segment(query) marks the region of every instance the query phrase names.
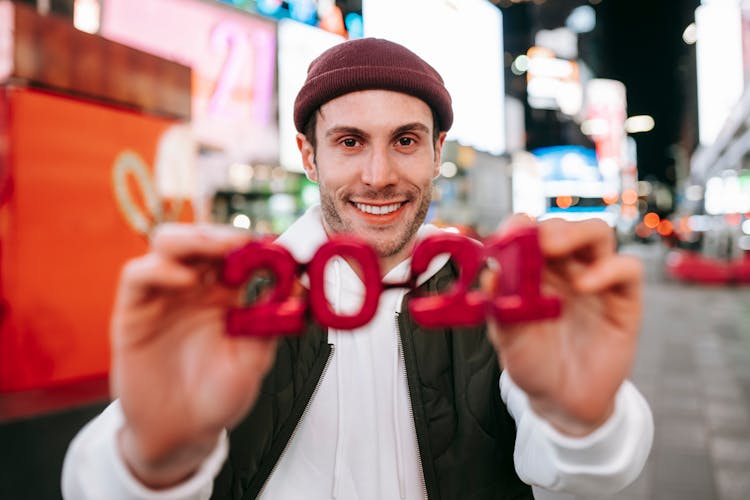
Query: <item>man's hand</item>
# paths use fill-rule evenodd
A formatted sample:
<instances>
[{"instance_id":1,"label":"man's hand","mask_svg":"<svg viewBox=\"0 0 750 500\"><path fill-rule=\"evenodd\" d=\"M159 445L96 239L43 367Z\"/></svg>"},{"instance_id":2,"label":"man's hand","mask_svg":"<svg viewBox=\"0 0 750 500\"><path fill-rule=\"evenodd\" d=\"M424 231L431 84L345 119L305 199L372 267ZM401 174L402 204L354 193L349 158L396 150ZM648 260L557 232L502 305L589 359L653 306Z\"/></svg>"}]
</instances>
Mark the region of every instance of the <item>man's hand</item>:
<instances>
[{"instance_id":1,"label":"man's hand","mask_svg":"<svg viewBox=\"0 0 750 500\"><path fill-rule=\"evenodd\" d=\"M126 422L118 438L120 449L131 471L145 484L152 487L165 487L184 479L194 472L215 446L222 429L235 425L254 403L263 377L271 365L275 354L275 342L267 339L229 337L225 331L225 313L228 308L240 304L241 290L226 287L219 280L223 258L231 250L247 242L249 235L226 227L168 224L156 230L149 253L128 263L122 273L112 319L112 388L114 395L120 399Z\"/></svg>"},{"instance_id":2,"label":"man's hand","mask_svg":"<svg viewBox=\"0 0 750 500\"><path fill-rule=\"evenodd\" d=\"M569 435L585 436L606 421L613 411L615 394L630 371L635 352L641 319L642 267L637 259L616 254L614 232L603 221L566 222L555 218L539 224L539 240L545 264L542 274L542 293L559 296L562 301L562 315L555 319L508 325L489 324L489 336L498 353L501 364L517 385L528 394L532 408L558 430ZM531 222L515 219L508 224L508 228Z\"/></svg>"}]
</instances>

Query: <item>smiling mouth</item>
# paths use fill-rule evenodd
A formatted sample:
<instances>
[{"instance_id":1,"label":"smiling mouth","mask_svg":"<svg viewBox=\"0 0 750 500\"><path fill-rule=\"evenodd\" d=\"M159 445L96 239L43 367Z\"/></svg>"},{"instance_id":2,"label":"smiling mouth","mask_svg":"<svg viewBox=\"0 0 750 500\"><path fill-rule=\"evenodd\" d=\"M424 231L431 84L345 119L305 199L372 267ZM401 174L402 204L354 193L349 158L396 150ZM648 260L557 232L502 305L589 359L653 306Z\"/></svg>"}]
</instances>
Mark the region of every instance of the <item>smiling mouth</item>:
<instances>
[{"instance_id":1,"label":"smiling mouth","mask_svg":"<svg viewBox=\"0 0 750 500\"><path fill-rule=\"evenodd\" d=\"M382 205L375 205L353 202L353 205L361 212L371 215L387 215L391 214L395 212L407 203L405 202L400 202Z\"/></svg>"}]
</instances>

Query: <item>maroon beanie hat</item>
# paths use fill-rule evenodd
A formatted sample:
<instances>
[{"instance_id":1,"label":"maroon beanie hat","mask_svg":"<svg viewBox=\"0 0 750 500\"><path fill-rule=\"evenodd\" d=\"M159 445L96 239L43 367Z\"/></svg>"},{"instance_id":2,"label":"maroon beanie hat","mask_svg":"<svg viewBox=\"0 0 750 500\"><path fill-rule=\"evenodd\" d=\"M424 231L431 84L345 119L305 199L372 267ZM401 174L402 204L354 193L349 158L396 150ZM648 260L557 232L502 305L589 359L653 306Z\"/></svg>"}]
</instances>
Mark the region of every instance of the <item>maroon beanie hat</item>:
<instances>
[{"instance_id":1,"label":"maroon beanie hat","mask_svg":"<svg viewBox=\"0 0 750 500\"><path fill-rule=\"evenodd\" d=\"M389 90L403 93L422 99L438 116L440 131L446 131L452 126L453 118L450 95L444 85L443 80L437 71L414 53L402 46L384 39L363 38L345 42L328 49L315 59L309 66L306 81L296 97L294 108L294 122L297 130L301 133L314 112L327 102L342 95L357 91L375 89Z\"/></svg>"}]
</instances>

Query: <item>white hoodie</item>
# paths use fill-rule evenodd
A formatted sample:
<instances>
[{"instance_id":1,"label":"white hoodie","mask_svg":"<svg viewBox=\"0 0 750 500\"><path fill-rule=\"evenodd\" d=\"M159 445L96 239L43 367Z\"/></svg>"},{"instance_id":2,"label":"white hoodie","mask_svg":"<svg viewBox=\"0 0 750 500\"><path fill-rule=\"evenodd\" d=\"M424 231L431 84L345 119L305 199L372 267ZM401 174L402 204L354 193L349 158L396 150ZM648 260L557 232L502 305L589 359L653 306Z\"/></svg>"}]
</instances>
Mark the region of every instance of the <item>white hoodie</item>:
<instances>
[{"instance_id":1,"label":"white hoodie","mask_svg":"<svg viewBox=\"0 0 750 500\"><path fill-rule=\"evenodd\" d=\"M364 327L351 331L330 330L328 341L335 347L310 404L261 493L261 499L418 499L426 497L396 320L405 290L394 289L383 292L376 317ZM614 414L603 426L585 438L570 438L557 432L530 409L525 393L503 372L499 391L518 427L514 456L516 470L522 480L548 489L577 494L602 494L620 489L638 476L648 456L653 436L653 420L648 405L631 383L625 382L617 394ZM116 401L81 431L69 447L63 470L63 493L66 499L134 498L143 499L196 499L209 497L213 480L227 454L227 437L222 435L216 449L194 476L184 483L168 490L152 491L142 486L131 476L116 450L115 436L124 419ZM337 312L353 312L361 301L365 287L345 260L336 257L326 269L325 284L328 298ZM308 262L326 237L320 218L320 207L312 208L278 239L278 243L289 249L298 262ZM383 280L403 283L410 273L408 258L391 270ZM425 281L441 268L447 257L436 258L419 282ZM419 239L438 230L428 224L419 230Z\"/></svg>"}]
</instances>

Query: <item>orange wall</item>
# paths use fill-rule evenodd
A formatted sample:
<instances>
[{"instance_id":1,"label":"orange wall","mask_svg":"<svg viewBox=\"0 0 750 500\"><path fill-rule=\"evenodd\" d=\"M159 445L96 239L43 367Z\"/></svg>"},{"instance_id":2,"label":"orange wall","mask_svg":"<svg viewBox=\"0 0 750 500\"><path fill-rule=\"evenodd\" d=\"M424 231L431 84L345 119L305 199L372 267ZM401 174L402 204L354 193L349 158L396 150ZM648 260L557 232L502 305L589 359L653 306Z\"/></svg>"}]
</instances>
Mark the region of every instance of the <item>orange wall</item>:
<instances>
[{"instance_id":1,"label":"orange wall","mask_svg":"<svg viewBox=\"0 0 750 500\"><path fill-rule=\"evenodd\" d=\"M0 206L0 295L4 302L0 328L0 392L45 387L73 380L106 374L109 366L108 324L117 276L124 260L145 251L147 242L128 225L116 204L112 183L112 166L117 155L125 149L136 151L149 165L153 164L158 138L173 122L93 103L31 90L5 87L0 105L4 107L4 138L7 151L0 166L9 174L10 195Z\"/></svg>"}]
</instances>

